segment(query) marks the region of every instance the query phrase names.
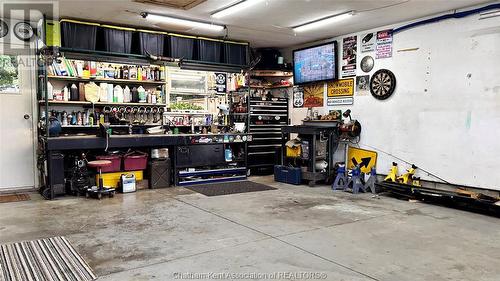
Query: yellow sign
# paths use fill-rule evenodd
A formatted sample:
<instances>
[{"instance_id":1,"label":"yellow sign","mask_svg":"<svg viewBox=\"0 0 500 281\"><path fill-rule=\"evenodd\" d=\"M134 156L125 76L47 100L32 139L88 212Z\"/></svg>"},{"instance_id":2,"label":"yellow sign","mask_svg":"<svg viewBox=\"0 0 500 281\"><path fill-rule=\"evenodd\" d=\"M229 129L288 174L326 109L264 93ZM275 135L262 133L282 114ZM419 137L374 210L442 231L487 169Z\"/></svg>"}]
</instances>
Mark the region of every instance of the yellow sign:
<instances>
[{"instance_id":1,"label":"yellow sign","mask_svg":"<svg viewBox=\"0 0 500 281\"><path fill-rule=\"evenodd\" d=\"M353 147L349 146L347 156L347 165L348 169L353 169L357 165L359 165L363 173L369 173L371 170L371 168L376 166L377 156L377 152L358 148Z\"/></svg>"},{"instance_id":2,"label":"yellow sign","mask_svg":"<svg viewBox=\"0 0 500 281\"><path fill-rule=\"evenodd\" d=\"M327 96L330 97L354 96L354 85L355 87L354 79L350 78L348 79L342 79L327 83Z\"/></svg>"}]
</instances>

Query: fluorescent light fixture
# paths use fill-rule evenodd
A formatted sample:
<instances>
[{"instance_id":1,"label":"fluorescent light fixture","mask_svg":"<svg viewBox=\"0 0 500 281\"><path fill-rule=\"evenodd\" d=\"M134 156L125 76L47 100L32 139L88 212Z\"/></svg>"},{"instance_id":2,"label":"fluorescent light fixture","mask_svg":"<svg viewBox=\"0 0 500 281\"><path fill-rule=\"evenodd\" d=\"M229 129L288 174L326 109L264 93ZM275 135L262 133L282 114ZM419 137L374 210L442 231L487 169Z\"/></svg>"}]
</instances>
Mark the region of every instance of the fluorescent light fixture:
<instances>
[{"instance_id":1,"label":"fluorescent light fixture","mask_svg":"<svg viewBox=\"0 0 500 281\"><path fill-rule=\"evenodd\" d=\"M480 14L479 20L481 20L496 17L500 16L500 9L497 9L497 10L485 12Z\"/></svg>"},{"instance_id":2,"label":"fluorescent light fixture","mask_svg":"<svg viewBox=\"0 0 500 281\"><path fill-rule=\"evenodd\" d=\"M337 22L347 19L354 15L354 11L350 11L348 12L326 17L313 21L300 25L293 27L294 32L303 32L318 28Z\"/></svg>"},{"instance_id":3,"label":"fluorescent light fixture","mask_svg":"<svg viewBox=\"0 0 500 281\"><path fill-rule=\"evenodd\" d=\"M243 10L258 3L264 1L262 0L242 0L226 7L213 13L210 17L217 18L221 18L226 16Z\"/></svg>"},{"instance_id":4,"label":"fluorescent light fixture","mask_svg":"<svg viewBox=\"0 0 500 281\"><path fill-rule=\"evenodd\" d=\"M225 29L226 26L209 23L203 22L184 19L177 18L169 16L152 14L146 13L142 13L141 15L148 20L160 22L168 24L184 26L193 28L197 28L204 29L212 31L220 32Z\"/></svg>"}]
</instances>

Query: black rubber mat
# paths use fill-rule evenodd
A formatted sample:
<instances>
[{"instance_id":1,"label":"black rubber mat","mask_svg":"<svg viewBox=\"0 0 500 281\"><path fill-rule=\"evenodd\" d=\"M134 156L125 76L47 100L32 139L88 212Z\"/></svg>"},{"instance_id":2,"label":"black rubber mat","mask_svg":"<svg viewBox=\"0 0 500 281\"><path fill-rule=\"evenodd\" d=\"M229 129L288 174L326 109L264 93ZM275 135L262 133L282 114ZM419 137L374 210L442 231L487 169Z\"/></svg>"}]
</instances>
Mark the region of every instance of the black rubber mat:
<instances>
[{"instance_id":1,"label":"black rubber mat","mask_svg":"<svg viewBox=\"0 0 500 281\"><path fill-rule=\"evenodd\" d=\"M253 192L271 190L276 190L276 188L261 184L249 181L239 181L235 182L219 183L207 184L203 184L190 186L186 186L186 188L201 194L208 196L214 196L227 195L231 194Z\"/></svg>"}]
</instances>

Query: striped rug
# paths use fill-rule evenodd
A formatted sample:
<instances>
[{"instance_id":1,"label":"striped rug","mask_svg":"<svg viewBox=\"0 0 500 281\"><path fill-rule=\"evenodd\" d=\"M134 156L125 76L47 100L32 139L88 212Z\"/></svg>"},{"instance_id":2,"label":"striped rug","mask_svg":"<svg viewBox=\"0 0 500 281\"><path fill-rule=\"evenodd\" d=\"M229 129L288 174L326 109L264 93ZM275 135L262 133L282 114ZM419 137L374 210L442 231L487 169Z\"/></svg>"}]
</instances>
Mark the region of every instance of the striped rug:
<instances>
[{"instance_id":1,"label":"striped rug","mask_svg":"<svg viewBox=\"0 0 500 281\"><path fill-rule=\"evenodd\" d=\"M56 237L52 238L23 242L3 245L0 246L0 281L49 281L56 280L60 281L64 280L79 281L95 280L97 278L90 267L76 251L70 243L65 237Z\"/></svg>"}]
</instances>

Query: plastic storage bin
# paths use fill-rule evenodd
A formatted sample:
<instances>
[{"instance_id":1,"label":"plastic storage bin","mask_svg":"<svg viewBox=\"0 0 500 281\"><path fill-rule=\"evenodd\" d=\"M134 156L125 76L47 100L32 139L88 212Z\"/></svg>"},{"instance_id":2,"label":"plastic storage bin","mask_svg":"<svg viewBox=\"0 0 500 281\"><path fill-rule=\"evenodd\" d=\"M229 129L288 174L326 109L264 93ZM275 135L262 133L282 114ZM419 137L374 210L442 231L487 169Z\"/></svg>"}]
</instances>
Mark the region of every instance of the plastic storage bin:
<instances>
[{"instance_id":1,"label":"plastic storage bin","mask_svg":"<svg viewBox=\"0 0 500 281\"><path fill-rule=\"evenodd\" d=\"M96 23L92 23L80 21L71 20L67 19L61 19L60 22L62 41L62 47L72 48L76 49L95 50L96 46L97 30L100 25Z\"/></svg>"},{"instance_id":2,"label":"plastic storage bin","mask_svg":"<svg viewBox=\"0 0 500 281\"><path fill-rule=\"evenodd\" d=\"M201 38L201 36L198 40L197 51L197 59L201 61L218 63L222 63L222 51L223 41L209 38Z\"/></svg>"},{"instance_id":3,"label":"plastic storage bin","mask_svg":"<svg viewBox=\"0 0 500 281\"><path fill-rule=\"evenodd\" d=\"M160 32L145 30L139 30L135 35L137 49L137 53L143 55L147 55L148 53L152 55L159 56L164 56L165 52L164 47L168 33L164 32Z\"/></svg>"},{"instance_id":4,"label":"plastic storage bin","mask_svg":"<svg viewBox=\"0 0 500 281\"><path fill-rule=\"evenodd\" d=\"M168 41L169 42L167 56L175 58L183 58L189 60L196 60L198 56L195 56L195 51L196 37L174 34L170 34Z\"/></svg>"},{"instance_id":5,"label":"plastic storage bin","mask_svg":"<svg viewBox=\"0 0 500 281\"><path fill-rule=\"evenodd\" d=\"M291 167L287 167L280 165L275 165L274 168L274 177L275 181L287 183L291 184L300 185L302 180L301 168Z\"/></svg>"},{"instance_id":6,"label":"plastic storage bin","mask_svg":"<svg viewBox=\"0 0 500 281\"><path fill-rule=\"evenodd\" d=\"M98 31L98 36L100 44L98 46L99 50L110 52L123 53L127 54L131 53L132 45L132 37L135 29L131 28L121 27L109 25L101 25Z\"/></svg>"},{"instance_id":7,"label":"plastic storage bin","mask_svg":"<svg viewBox=\"0 0 500 281\"><path fill-rule=\"evenodd\" d=\"M224 44L224 62L228 64L241 65L247 65L248 45L247 43L234 42L230 41L225 41Z\"/></svg>"},{"instance_id":8,"label":"plastic storage bin","mask_svg":"<svg viewBox=\"0 0 500 281\"><path fill-rule=\"evenodd\" d=\"M138 151L134 152L128 153L123 156L123 168L125 171L144 170L145 170L147 166L148 154L141 152L136 152Z\"/></svg>"},{"instance_id":9,"label":"plastic storage bin","mask_svg":"<svg viewBox=\"0 0 500 281\"><path fill-rule=\"evenodd\" d=\"M122 159L121 155L116 155L108 155L96 156L96 159L99 160L108 160L112 162L111 166L103 167L102 170L103 173L110 172L117 172L121 171L121 165Z\"/></svg>"}]
</instances>

